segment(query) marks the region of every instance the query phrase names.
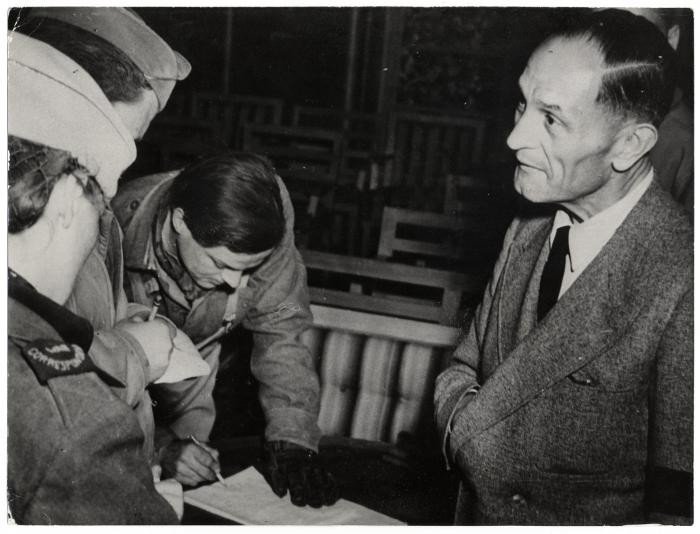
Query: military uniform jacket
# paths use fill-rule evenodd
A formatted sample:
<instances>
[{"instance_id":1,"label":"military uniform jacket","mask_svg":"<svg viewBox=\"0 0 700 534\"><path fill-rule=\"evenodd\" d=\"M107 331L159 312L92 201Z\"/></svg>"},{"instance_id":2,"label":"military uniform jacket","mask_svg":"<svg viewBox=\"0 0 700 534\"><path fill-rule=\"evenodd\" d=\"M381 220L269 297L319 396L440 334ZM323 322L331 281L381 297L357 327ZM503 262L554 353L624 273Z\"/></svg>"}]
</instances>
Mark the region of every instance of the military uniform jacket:
<instances>
[{"instance_id":1,"label":"military uniform jacket","mask_svg":"<svg viewBox=\"0 0 700 534\"><path fill-rule=\"evenodd\" d=\"M319 404L319 381L311 354L298 336L312 324L305 267L294 243L293 210L288 193L282 182L278 178L286 222L286 231L281 243L264 263L252 273L246 287L241 287L232 292L217 288L209 291L191 304L186 301L177 285L159 268L154 250L153 235L160 206L177 171L140 178L121 187L113 202L114 211L124 229L126 281L127 294L134 301L151 307L156 298L161 298L159 312L167 316L196 343L224 329L228 331L240 324L253 333L254 344L251 359L251 372L259 383L259 397L266 420L265 439L270 440L284 440L317 450L320 433L317 423ZM175 384L158 385L155 393L160 413L165 412L171 429L180 438L192 435L207 440L216 416L212 394L221 344L218 340L201 351L212 371L210 376Z\"/></svg>"},{"instance_id":2,"label":"military uniform jacket","mask_svg":"<svg viewBox=\"0 0 700 534\"><path fill-rule=\"evenodd\" d=\"M90 348L90 357L100 369L120 378L124 386L113 389L114 393L132 408L144 432L144 451L149 458L153 456L155 426L150 396L147 390L149 366L146 356L137 340L120 327L121 322L128 320L129 308L123 288L123 264L121 231L113 214L108 210L101 219L98 242L79 271L73 291L66 304L66 308L80 316L86 318L95 329L95 337Z\"/></svg>"},{"instance_id":3,"label":"military uniform jacket","mask_svg":"<svg viewBox=\"0 0 700 534\"><path fill-rule=\"evenodd\" d=\"M552 219L515 220L508 231L499 260L474 319L454 353L451 366L437 378L435 398L437 422L443 433L454 409L448 447L463 476L456 520L490 524L609 524L657 521L688 522L692 505L691 484L693 440L693 230L680 208L654 182L605 246L538 325L536 315L539 281L549 250ZM476 383L482 387L475 395L463 394Z\"/></svg>"},{"instance_id":4,"label":"military uniform jacket","mask_svg":"<svg viewBox=\"0 0 700 534\"><path fill-rule=\"evenodd\" d=\"M21 524L168 524L179 522L173 509L154 489L152 474L143 451L144 436L130 407L116 397L106 383L92 371L73 369L84 355L74 344L69 362L56 363L55 353L68 346L50 324L26 306L10 297L8 314L8 501L13 520ZM38 339L48 340L42 348L31 348ZM118 377L101 376L119 382Z\"/></svg>"}]
</instances>

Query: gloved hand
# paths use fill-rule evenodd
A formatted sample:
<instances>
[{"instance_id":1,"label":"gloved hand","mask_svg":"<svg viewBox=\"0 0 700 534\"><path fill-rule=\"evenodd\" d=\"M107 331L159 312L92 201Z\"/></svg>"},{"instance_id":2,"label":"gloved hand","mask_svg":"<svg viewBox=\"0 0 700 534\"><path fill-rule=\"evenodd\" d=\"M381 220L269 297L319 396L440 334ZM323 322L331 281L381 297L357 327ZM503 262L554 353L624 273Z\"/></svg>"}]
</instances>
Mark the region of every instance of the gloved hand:
<instances>
[{"instance_id":1,"label":"gloved hand","mask_svg":"<svg viewBox=\"0 0 700 534\"><path fill-rule=\"evenodd\" d=\"M286 441L272 441L266 443L263 448L263 474L271 488L279 497L283 497L289 489L291 502L298 506L310 505L315 508L333 504L339 499L339 490L333 477L326 469L317 453L311 450Z\"/></svg>"}]
</instances>

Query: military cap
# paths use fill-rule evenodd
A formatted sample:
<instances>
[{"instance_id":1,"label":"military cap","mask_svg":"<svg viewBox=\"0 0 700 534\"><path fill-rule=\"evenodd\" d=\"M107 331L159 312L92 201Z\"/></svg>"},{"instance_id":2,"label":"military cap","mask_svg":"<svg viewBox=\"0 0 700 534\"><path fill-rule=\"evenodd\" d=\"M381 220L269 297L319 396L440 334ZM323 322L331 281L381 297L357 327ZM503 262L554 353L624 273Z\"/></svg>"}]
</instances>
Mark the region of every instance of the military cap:
<instances>
[{"instance_id":1,"label":"military cap","mask_svg":"<svg viewBox=\"0 0 700 534\"><path fill-rule=\"evenodd\" d=\"M122 51L142 72L156 94L160 111L164 108L177 81L186 78L191 70L191 65L184 57L174 50L133 11L127 8L119 7L37 7L30 11L30 17L54 19L80 28L100 37Z\"/></svg>"},{"instance_id":2,"label":"military cap","mask_svg":"<svg viewBox=\"0 0 700 534\"><path fill-rule=\"evenodd\" d=\"M111 198L116 192L118 180L121 174L136 158L136 149L133 138L96 82L74 61L47 44L27 36L10 31L8 35L8 134L50 147L67 151L96 178L106 197Z\"/></svg>"}]
</instances>

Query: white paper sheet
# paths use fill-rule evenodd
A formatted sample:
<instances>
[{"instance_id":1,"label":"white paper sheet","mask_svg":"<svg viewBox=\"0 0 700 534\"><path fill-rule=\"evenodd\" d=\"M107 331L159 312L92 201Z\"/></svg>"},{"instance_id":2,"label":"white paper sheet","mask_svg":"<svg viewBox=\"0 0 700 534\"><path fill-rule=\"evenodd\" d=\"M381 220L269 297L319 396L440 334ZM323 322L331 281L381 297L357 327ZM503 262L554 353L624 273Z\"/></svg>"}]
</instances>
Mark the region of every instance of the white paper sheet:
<instances>
[{"instance_id":1,"label":"white paper sheet","mask_svg":"<svg viewBox=\"0 0 700 534\"><path fill-rule=\"evenodd\" d=\"M227 488L219 482L184 492L185 503L204 509L209 512L242 524L269 525L403 525L404 523L355 503L342 499L332 506L324 506L320 508L300 507L293 505L288 494L283 498L279 498L271 489L260 473L253 466L226 479Z\"/></svg>"}]
</instances>

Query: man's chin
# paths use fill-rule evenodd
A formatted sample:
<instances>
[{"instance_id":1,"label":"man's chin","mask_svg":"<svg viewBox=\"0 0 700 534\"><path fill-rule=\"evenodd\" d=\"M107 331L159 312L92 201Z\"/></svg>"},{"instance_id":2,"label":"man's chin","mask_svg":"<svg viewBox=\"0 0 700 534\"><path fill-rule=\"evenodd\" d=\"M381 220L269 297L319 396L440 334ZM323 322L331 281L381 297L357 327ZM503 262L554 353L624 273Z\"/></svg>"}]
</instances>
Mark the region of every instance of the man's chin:
<instances>
[{"instance_id":1,"label":"man's chin","mask_svg":"<svg viewBox=\"0 0 700 534\"><path fill-rule=\"evenodd\" d=\"M547 176L544 172L534 168L525 166L519 166L515 168L514 179L514 188L519 195L532 202L546 202L547 183Z\"/></svg>"}]
</instances>

